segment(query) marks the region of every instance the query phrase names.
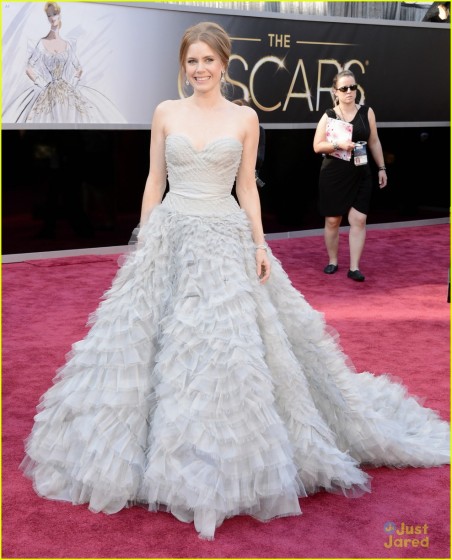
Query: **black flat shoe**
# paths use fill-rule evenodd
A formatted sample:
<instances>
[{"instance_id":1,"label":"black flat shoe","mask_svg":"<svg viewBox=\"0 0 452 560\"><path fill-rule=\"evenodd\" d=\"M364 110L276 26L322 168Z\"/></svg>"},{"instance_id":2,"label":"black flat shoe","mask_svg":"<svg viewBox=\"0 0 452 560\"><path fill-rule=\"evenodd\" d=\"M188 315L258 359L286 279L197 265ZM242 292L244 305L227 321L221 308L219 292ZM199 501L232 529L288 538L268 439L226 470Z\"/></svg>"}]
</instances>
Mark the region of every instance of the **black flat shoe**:
<instances>
[{"instance_id":1,"label":"black flat shoe","mask_svg":"<svg viewBox=\"0 0 452 560\"><path fill-rule=\"evenodd\" d=\"M334 274L338 269L338 265L330 264L328 264L324 269L324 273L327 274Z\"/></svg>"},{"instance_id":2,"label":"black flat shoe","mask_svg":"<svg viewBox=\"0 0 452 560\"><path fill-rule=\"evenodd\" d=\"M354 280L359 282L363 282L365 280L365 276L358 270L353 270L355 271L349 270L347 274L348 278L350 278Z\"/></svg>"}]
</instances>

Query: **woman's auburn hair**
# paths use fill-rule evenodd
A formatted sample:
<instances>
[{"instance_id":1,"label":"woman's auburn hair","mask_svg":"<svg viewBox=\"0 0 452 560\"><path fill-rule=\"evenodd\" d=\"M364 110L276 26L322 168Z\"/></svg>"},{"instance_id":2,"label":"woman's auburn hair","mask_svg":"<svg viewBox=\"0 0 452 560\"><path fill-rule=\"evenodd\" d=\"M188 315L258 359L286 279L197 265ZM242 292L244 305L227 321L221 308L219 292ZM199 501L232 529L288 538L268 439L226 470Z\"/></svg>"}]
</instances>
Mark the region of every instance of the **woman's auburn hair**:
<instances>
[{"instance_id":1,"label":"woman's auburn hair","mask_svg":"<svg viewBox=\"0 0 452 560\"><path fill-rule=\"evenodd\" d=\"M179 59L180 69L183 70L186 60L187 51L192 44L198 42L204 42L218 54L226 70L228 65L229 59L231 52L231 41L225 30L219 24L212 22L200 22L186 30L182 38L179 53Z\"/></svg>"}]
</instances>

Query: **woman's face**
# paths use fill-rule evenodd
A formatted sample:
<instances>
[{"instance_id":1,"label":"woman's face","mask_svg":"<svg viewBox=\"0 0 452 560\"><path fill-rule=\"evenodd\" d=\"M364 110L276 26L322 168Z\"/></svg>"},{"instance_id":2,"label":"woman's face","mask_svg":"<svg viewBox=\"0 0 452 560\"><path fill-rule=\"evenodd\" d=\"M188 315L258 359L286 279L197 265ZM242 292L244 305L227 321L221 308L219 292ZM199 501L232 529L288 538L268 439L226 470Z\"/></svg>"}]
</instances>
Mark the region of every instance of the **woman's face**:
<instances>
[{"instance_id":1,"label":"woman's face","mask_svg":"<svg viewBox=\"0 0 452 560\"><path fill-rule=\"evenodd\" d=\"M206 91L210 90L215 87L220 83L224 66L218 53L205 43L201 41L191 44L187 51L184 70L189 81L195 90Z\"/></svg>"},{"instance_id":2,"label":"woman's face","mask_svg":"<svg viewBox=\"0 0 452 560\"><path fill-rule=\"evenodd\" d=\"M348 76L343 76L337 80L336 87L334 92L338 99L344 103L354 102L356 98L357 88L353 92L348 86L356 86L356 82L354 77Z\"/></svg>"},{"instance_id":3,"label":"woman's face","mask_svg":"<svg viewBox=\"0 0 452 560\"><path fill-rule=\"evenodd\" d=\"M55 8L51 5L47 10L46 12L48 20L52 28L53 27L58 27L60 22L60 14L56 12Z\"/></svg>"}]
</instances>

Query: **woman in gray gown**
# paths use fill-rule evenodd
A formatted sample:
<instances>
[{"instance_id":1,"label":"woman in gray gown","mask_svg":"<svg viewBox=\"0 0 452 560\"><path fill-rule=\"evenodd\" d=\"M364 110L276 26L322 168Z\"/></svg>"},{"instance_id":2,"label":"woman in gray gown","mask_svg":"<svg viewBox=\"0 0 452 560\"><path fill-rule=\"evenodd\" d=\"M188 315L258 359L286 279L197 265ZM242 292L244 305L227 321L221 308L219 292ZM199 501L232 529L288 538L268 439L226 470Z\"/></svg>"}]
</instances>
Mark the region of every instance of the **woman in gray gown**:
<instances>
[{"instance_id":1,"label":"woman in gray gown","mask_svg":"<svg viewBox=\"0 0 452 560\"><path fill-rule=\"evenodd\" d=\"M131 504L143 504L151 510L164 509L183 522L192 522L202 538L211 539L224 518L246 513L261 520L300 514L299 498L320 489L354 495L369 490L369 478L359 464L431 466L449 462L449 426L432 411L420 406L401 386L367 372L356 374L325 326L323 319L297 292L264 241L254 170L259 134L258 118L252 109L228 102L220 93L230 54L230 39L221 27L213 23L199 23L185 32L180 49L181 72L194 91L189 98L161 103L156 109L152 125L150 169L144 193L137 247L127 258L91 321L92 327L85 339L75 344L54 385L43 395L22 467L33 480L36 491L47 498L89 504L91 511L113 513ZM230 194L235 179L239 206ZM162 202L167 175L171 189Z\"/></svg>"}]
</instances>

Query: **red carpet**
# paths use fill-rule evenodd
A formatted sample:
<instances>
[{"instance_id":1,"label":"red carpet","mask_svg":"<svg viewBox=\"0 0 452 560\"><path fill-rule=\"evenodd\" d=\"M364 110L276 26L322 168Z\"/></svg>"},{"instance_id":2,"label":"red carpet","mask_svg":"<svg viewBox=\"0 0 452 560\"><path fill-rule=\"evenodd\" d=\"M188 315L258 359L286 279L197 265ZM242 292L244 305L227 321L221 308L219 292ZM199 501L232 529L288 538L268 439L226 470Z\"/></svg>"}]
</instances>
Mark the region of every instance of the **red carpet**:
<instances>
[{"instance_id":1,"label":"red carpet","mask_svg":"<svg viewBox=\"0 0 452 560\"><path fill-rule=\"evenodd\" d=\"M86 318L96 307L100 296L108 288L116 269L116 257L98 256L35 261L3 265L3 558L151 558L155 557L266 558L449 558L449 467L395 470L385 468L371 469L373 493L357 499L347 499L338 495L320 494L301 500L303 516L277 520L264 524L247 517L229 519L217 530L215 542L199 540L193 526L181 523L166 513L153 514L137 506L111 516L90 513L87 508L38 498L18 468L23 455L23 439L29 434L36 405L73 343L84 335ZM361 285L346 278L348 256L346 236L341 237L340 271L333 276L323 275L322 269L326 262L323 240L319 237L273 241L271 245L297 288L301 290L312 305L325 313L328 322L339 331L343 348L353 361L358 371L391 372L406 384L410 392L422 397L426 406L436 409L446 419L449 411L449 305L446 300L449 262L449 225L370 231L361 267L367 278ZM395 541L401 546L385 547L389 539L383 527L389 520L402 528L402 523L421 534L395 536L404 539L418 538L417 542Z\"/></svg>"}]
</instances>

